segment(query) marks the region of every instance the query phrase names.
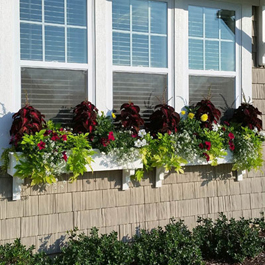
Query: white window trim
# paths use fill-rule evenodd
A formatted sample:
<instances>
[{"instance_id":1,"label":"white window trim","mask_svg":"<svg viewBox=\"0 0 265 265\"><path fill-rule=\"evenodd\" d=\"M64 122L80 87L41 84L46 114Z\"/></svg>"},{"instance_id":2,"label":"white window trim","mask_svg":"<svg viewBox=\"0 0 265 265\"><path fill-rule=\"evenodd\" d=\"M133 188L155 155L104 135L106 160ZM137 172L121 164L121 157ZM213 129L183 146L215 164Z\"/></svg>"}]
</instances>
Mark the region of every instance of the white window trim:
<instances>
[{"instance_id":1,"label":"white window trim","mask_svg":"<svg viewBox=\"0 0 265 265\"><path fill-rule=\"evenodd\" d=\"M44 69L42 68L60 70L60 69L67 70L80 70L87 71L87 87L86 89L88 100L95 104L95 46L94 17L95 14L94 9L94 0L87 0L87 59L88 63L70 63L58 62L27 60L20 60L20 23L27 23L27 21L20 20L20 7L18 13L18 37L19 41L18 43L20 72L19 75L19 100L17 100L18 109L21 108L21 68L25 67L29 68ZM34 24L40 24L43 28L45 24L46 25L59 26L56 24L50 23L46 23L42 22L31 22ZM43 45L43 61L45 56L45 45ZM73 28L84 28L86 27L72 26L66 26ZM44 1L42 0L42 12L44 12ZM65 28L65 23L60 26ZM65 49L67 52L67 41ZM45 37L43 33L43 38ZM44 13L41 14L44 16ZM85 100L86 98L82 99ZM20 6L20 0L19 3ZM67 39L67 33L66 36ZM67 54L66 57L67 60Z\"/></svg>"},{"instance_id":2,"label":"white window trim","mask_svg":"<svg viewBox=\"0 0 265 265\"><path fill-rule=\"evenodd\" d=\"M111 46L107 48L107 55L108 53L107 61L108 69L107 84L107 88L109 87L106 92L106 107L105 112L110 112L113 108L113 72L139 73L148 74L168 74L168 104L172 106L175 104L174 99L175 98L174 93L174 22L174 0L153 0L151 1L163 2L167 2L167 34L168 48L167 52L168 60L168 68L143 67L121 66L113 65L112 60L113 60L112 49L112 1L110 1L107 7L107 12L108 16L107 21L108 25L107 29L107 45Z\"/></svg>"},{"instance_id":3,"label":"white window trim","mask_svg":"<svg viewBox=\"0 0 265 265\"><path fill-rule=\"evenodd\" d=\"M237 4L204 0L194 1L196 0L182 0L180 1L176 1L176 12L175 16L176 30L176 54L175 58L176 62L180 62L180 66L176 64L175 73L176 78L175 82L176 92L175 90L176 98L176 110L180 111L185 105L189 104L189 75L220 77L235 77L236 79L235 91L236 107L240 105L242 101L242 88L245 95L251 98L252 92L252 85L251 70L248 65L252 65L251 60L251 52L244 53L242 46L242 41L245 46L249 46L249 42L251 42L251 37L248 39L243 37L245 29L249 23L243 23L243 16L247 10L251 10L251 5ZM202 70L193 70L189 69L189 65L188 42L189 38L188 33L188 7L189 5L213 8L220 8L234 10L236 11L236 71L234 72ZM178 54L183 54L178 59ZM249 33L249 29L245 33ZM249 36L251 36L250 32Z\"/></svg>"}]
</instances>

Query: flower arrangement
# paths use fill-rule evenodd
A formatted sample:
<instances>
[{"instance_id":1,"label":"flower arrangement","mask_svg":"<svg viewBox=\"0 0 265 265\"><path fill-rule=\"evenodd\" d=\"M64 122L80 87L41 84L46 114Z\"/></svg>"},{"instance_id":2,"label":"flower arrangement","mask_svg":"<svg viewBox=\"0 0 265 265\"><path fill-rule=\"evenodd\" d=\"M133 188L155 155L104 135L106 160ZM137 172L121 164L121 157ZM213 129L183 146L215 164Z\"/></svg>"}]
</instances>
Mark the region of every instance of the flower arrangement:
<instances>
[{"instance_id":1,"label":"flower arrangement","mask_svg":"<svg viewBox=\"0 0 265 265\"><path fill-rule=\"evenodd\" d=\"M262 143L265 139L262 129L262 124L258 116L262 114L258 109L249 104L245 103L235 110L233 115L229 119L223 118L219 124L221 113L208 98L199 102L194 106L186 106L179 114L175 112L174 108L166 104L157 105L153 113L150 117L150 123L145 125L140 115L140 107L131 102L122 105L120 114L106 116L103 112L99 113L97 108L90 101L83 101L74 108L73 130L69 130L56 126L50 121L44 126L43 116L35 110L33 116L39 123L38 130L20 132L13 143L15 150L23 152L23 158L16 167L16 175L21 178L30 177L33 184L55 182L62 172L73 171L72 181L85 171L87 164L91 166L92 156L95 152L92 148L97 149L103 154L108 154L125 167L127 163L136 158L141 158L145 171L155 167L164 167L167 171L173 169L179 173L183 172L182 166L188 163L209 163L213 166L218 165L218 159L226 156L229 151L233 158L233 170L258 169L262 166ZM18 130L15 124L27 124L18 122L18 115L14 115L14 122L12 126L12 138ZM144 170L137 170L134 178L140 180L143 176ZM20 117L24 117L24 112L20 110ZM7 160L6 151L2 156Z\"/></svg>"}]
</instances>

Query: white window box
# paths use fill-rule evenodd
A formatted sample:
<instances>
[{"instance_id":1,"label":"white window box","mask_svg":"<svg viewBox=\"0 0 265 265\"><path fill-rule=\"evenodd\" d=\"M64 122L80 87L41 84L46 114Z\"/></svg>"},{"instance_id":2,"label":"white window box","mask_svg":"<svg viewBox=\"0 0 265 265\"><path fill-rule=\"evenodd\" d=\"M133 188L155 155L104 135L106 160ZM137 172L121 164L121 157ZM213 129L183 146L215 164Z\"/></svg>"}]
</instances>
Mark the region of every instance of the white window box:
<instances>
[{"instance_id":1,"label":"white window box","mask_svg":"<svg viewBox=\"0 0 265 265\"><path fill-rule=\"evenodd\" d=\"M155 187L158 188L162 186L162 181L164 180L165 174L166 173L167 173L164 168L160 167L162 168L156 168L156 174ZM222 158L218 158L217 161L218 161L218 165L225 164L233 163L233 159L232 154L230 150L228 150L226 156ZM183 163L182 167L189 166L206 165L210 165L212 161L205 161L205 158L203 161L200 157L200 159L196 159L193 161L192 162L188 161L188 163L184 165ZM239 170L238 169L237 174L236 181L242 181L243 179L243 175L246 174L246 170L241 171Z\"/></svg>"},{"instance_id":2,"label":"white window box","mask_svg":"<svg viewBox=\"0 0 265 265\"><path fill-rule=\"evenodd\" d=\"M106 155L98 152L92 156L93 161L91 165L93 171L102 171L121 170L123 171L122 176L122 190L128 190L129 188L130 176L135 174L135 169L143 168L143 163L142 165L141 159L137 159L126 164L122 165L117 162L112 156ZM14 153L15 152L9 152L9 164L8 168L7 173L13 177L13 200L20 200L21 194L21 186L24 182L24 180L17 177L15 177L16 170L15 167L19 162L16 157L16 156L20 157L22 153L18 152ZM87 164L86 169L87 172L92 172L91 168Z\"/></svg>"}]
</instances>

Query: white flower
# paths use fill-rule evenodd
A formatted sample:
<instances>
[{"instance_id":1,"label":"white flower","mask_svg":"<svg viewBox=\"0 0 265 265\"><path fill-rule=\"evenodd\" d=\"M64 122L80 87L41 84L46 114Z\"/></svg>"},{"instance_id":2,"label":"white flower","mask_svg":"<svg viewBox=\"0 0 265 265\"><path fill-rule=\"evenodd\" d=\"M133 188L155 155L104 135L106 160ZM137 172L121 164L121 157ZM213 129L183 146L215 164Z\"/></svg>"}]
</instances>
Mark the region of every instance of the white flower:
<instances>
[{"instance_id":1,"label":"white flower","mask_svg":"<svg viewBox=\"0 0 265 265\"><path fill-rule=\"evenodd\" d=\"M218 131L218 125L217 125L214 123L212 123L213 129L212 130L216 132Z\"/></svg>"},{"instance_id":2,"label":"white flower","mask_svg":"<svg viewBox=\"0 0 265 265\"><path fill-rule=\"evenodd\" d=\"M142 138L146 135L146 131L143 129L142 129L138 132L138 136Z\"/></svg>"},{"instance_id":3,"label":"white flower","mask_svg":"<svg viewBox=\"0 0 265 265\"><path fill-rule=\"evenodd\" d=\"M137 147L140 148L141 146L141 140L139 139L133 144Z\"/></svg>"},{"instance_id":4,"label":"white flower","mask_svg":"<svg viewBox=\"0 0 265 265\"><path fill-rule=\"evenodd\" d=\"M260 136L265 137L265 131L260 131L259 134Z\"/></svg>"},{"instance_id":5,"label":"white flower","mask_svg":"<svg viewBox=\"0 0 265 265\"><path fill-rule=\"evenodd\" d=\"M144 138L141 143L142 146L146 146L147 144L146 140Z\"/></svg>"},{"instance_id":6,"label":"white flower","mask_svg":"<svg viewBox=\"0 0 265 265\"><path fill-rule=\"evenodd\" d=\"M253 130L256 134L258 131L258 130L255 126Z\"/></svg>"}]
</instances>

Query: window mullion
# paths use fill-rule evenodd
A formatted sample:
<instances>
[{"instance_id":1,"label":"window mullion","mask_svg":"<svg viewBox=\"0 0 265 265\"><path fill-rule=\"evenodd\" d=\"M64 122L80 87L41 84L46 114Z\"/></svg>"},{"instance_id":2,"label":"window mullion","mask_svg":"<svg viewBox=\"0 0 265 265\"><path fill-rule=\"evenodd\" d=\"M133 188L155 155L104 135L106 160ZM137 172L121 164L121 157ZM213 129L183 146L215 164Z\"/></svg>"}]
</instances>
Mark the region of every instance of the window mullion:
<instances>
[{"instance_id":1,"label":"window mullion","mask_svg":"<svg viewBox=\"0 0 265 265\"><path fill-rule=\"evenodd\" d=\"M151 14L150 5L150 1L148 1L148 47L149 63L149 67L151 67Z\"/></svg>"},{"instance_id":2,"label":"window mullion","mask_svg":"<svg viewBox=\"0 0 265 265\"><path fill-rule=\"evenodd\" d=\"M132 67L132 34L133 36L132 31L132 0L130 0L130 64Z\"/></svg>"},{"instance_id":3,"label":"window mullion","mask_svg":"<svg viewBox=\"0 0 265 265\"><path fill-rule=\"evenodd\" d=\"M205 28L206 28L205 25L206 21L205 16L205 8L203 8L203 68L205 71L206 67L206 44L205 37L206 39Z\"/></svg>"},{"instance_id":4,"label":"window mullion","mask_svg":"<svg viewBox=\"0 0 265 265\"><path fill-rule=\"evenodd\" d=\"M68 60L67 54L68 56L67 49L68 49L67 42L67 33L68 35L67 28L67 0L64 0L64 20L65 36L65 61L67 64Z\"/></svg>"},{"instance_id":5,"label":"window mullion","mask_svg":"<svg viewBox=\"0 0 265 265\"><path fill-rule=\"evenodd\" d=\"M218 16L218 21L219 35L219 71L221 71L222 70L221 65L221 30L220 23L220 19Z\"/></svg>"},{"instance_id":6,"label":"window mullion","mask_svg":"<svg viewBox=\"0 0 265 265\"><path fill-rule=\"evenodd\" d=\"M45 21L44 6L44 0L42 0L42 41L43 47L42 45L43 53L43 61L45 61Z\"/></svg>"}]
</instances>

